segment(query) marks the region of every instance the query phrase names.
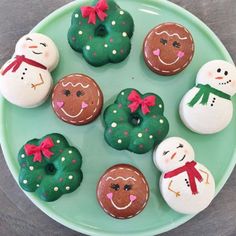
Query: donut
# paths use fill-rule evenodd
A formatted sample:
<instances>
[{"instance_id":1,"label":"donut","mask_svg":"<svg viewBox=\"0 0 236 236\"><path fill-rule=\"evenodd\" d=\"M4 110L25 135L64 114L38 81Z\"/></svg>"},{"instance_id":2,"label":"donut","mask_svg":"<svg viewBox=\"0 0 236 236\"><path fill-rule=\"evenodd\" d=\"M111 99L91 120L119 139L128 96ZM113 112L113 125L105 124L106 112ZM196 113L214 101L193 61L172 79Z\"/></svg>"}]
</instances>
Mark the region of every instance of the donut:
<instances>
[{"instance_id":1,"label":"donut","mask_svg":"<svg viewBox=\"0 0 236 236\"><path fill-rule=\"evenodd\" d=\"M157 95L153 93L147 93L143 95L138 91L132 88L128 88L120 92L114 103L107 107L104 112L105 132L104 134L106 142L112 147L118 150L128 150L138 154L142 154L150 151L155 144L161 142L167 135L169 128L169 124L163 113L164 111L164 104L161 98Z\"/></svg>"},{"instance_id":2,"label":"donut","mask_svg":"<svg viewBox=\"0 0 236 236\"><path fill-rule=\"evenodd\" d=\"M192 59L194 54L194 42L191 34L185 27L181 25L176 23L169 22L167 23L163 23L157 26L150 31L146 37L144 41L143 50L144 59L148 67L154 72L161 75L173 75L178 73L185 69L188 66Z\"/></svg>"},{"instance_id":3,"label":"donut","mask_svg":"<svg viewBox=\"0 0 236 236\"><path fill-rule=\"evenodd\" d=\"M103 174L98 183L97 188L97 199L100 205L105 212L111 216L118 219L126 219L131 218L135 216L141 212L145 207L148 201L149 197L149 187L147 182L143 174L138 169L133 166L126 164L118 164L110 168Z\"/></svg>"},{"instance_id":4,"label":"donut","mask_svg":"<svg viewBox=\"0 0 236 236\"><path fill-rule=\"evenodd\" d=\"M29 141L24 145L23 145L18 154L18 162L20 166L19 183L22 189L28 192L35 192L38 197L42 200L49 202L57 200L64 194L70 193L76 190L79 186L83 177L81 169L82 161L82 157L79 151L74 147L70 146L64 136L60 134L55 133L44 136L42 139L33 139Z\"/></svg>"},{"instance_id":5,"label":"donut","mask_svg":"<svg viewBox=\"0 0 236 236\"><path fill-rule=\"evenodd\" d=\"M126 11L122 9L113 1L100 0L95 2L94 6L84 6L75 10L72 16L71 25L68 32L68 42L72 49L82 54L85 60L90 64L97 67L110 63L118 63L124 60L129 55L131 48L131 39L134 29L134 23L130 14Z\"/></svg>"},{"instance_id":6,"label":"donut","mask_svg":"<svg viewBox=\"0 0 236 236\"><path fill-rule=\"evenodd\" d=\"M96 119L99 115L102 109L103 105L103 95L101 90L97 83L93 79L86 75L80 74L72 74L67 76L66 76L58 82L53 91L52 98L52 106L54 111L59 118L65 122L70 124L77 125L84 125L90 123Z\"/></svg>"}]
</instances>

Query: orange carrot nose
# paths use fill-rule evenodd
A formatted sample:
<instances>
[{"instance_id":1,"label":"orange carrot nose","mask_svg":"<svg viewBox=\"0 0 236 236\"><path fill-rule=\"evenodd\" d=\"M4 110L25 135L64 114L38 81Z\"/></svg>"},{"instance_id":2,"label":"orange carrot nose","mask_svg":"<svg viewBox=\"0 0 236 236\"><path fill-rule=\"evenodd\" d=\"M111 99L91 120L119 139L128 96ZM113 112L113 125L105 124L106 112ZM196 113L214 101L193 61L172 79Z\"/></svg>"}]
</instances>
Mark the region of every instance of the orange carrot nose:
<instances>
[{"instance_id":1,"label":"orange carrot nose","mask_svg":"<svg viewBox=\"0 0 236 236\"><path fill-rule=\"evenodd\" d=\"M176 152L172 154L171 159L172 159L176 156Z\"/></svg>"},{"instance_id":2,"label":"orange carrot nose","mask_svg":"<svg viewBox=\"0 0 236 236\"><path fill-rule=\"evenodd\" d=\"M214 79L221 80L224 78L222 77L217 77Z\"/></svg>"},{"instance_id":3,"label":"orange carrot nose","mask_svg":"<svg viewBox=\"0 0 236 236\"><path fill-rule=\"evenodd\" d=\"M38 48L38 46L34 45L30 46L28 47L30 48Z\"/></svg>"}]
</instances>

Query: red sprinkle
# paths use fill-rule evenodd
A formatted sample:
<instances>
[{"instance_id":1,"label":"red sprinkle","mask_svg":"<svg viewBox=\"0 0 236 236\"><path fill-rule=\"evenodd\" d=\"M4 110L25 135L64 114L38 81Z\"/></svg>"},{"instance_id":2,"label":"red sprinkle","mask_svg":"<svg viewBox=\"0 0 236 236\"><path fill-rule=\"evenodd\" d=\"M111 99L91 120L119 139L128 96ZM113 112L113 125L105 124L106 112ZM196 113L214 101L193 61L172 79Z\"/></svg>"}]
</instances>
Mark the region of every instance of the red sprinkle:
<instances>
[{"instance_id":1,"label":"red sprinkle","mask_svg":"<svg viewBox=\"0 0 236 236\"><path fill-rule=\"evenodd\" d=\"M127 136L129 135L128 131L124 131L124 135Z\"/></svg>"},{"instance_id":2,"label":"red sprinkle","mask_svg":"<svg viewBox=\"0 0 236 236\"><path fill-rule=\"evenodd\" d=\"M122 104L118 104L118 107L121 108L122 108Z\"/></svg>"},{"instance_id":3,"label":"red sprinkle","mask_svg":"<svg viewBox=\"0 0 236 236\"><path fill-rule=\"evenodd\" d=\"M147 128L144 130L147 132L150 130Z\"/></svg>"},{"instance_id":4,"label":"red sprinkle","mask_svg":"<svg viewBox=\"0 0 236 236\"><path fill-rule=\"evenodd\" d=\"M97 55L95 51L93 54L94 57L97 57L95 56Z\"/></svg>"},{"instance_id":5,"label":"red sprinkle","mask_svg":"<svg viewBox=\"0 0 236 236\"><path fill-rule=\"evenodd\" d=\"M77 161L73 159L72 162L73 163L75 164L76 162Z\"/></svg>"},{"instance_id":6,"label":"red sprinkle","mask_svg":"<svg viewBox=\"0 0 236 236\"><path fill-rule=\"evenodd\" d=\"M77 40L76 39L73 35L72 40L73 41Z\"/></svg>"},{"instance_id":7,"label":"red sprinkle","mask_svg":"<svg viewBox=\"0 0 236 236\"><path fill-rule=\"evenodd\" d=\"M63 182L63 178L60 178L59 181L62 182Z\"/></svg>"},{"instance_id":8,"label":"red sprinkle","mask_svg":"<svg viewBox=\"0 0 236 236\"><path fill-rule=\"evenodd\" d=\"M113 39L111 37L109 41L112 43L113 41Z\"/></svg>"},{"instance_id":9,"label":"red sprinkle","mask_svg":"<svg viewBox=\"0 0 236 236\"><path fill-rule=\"evenodd\" d=\"M143 144L140 144L139 147L140 148L142 149L144 147Z\"/></svg>"}]
</instances>

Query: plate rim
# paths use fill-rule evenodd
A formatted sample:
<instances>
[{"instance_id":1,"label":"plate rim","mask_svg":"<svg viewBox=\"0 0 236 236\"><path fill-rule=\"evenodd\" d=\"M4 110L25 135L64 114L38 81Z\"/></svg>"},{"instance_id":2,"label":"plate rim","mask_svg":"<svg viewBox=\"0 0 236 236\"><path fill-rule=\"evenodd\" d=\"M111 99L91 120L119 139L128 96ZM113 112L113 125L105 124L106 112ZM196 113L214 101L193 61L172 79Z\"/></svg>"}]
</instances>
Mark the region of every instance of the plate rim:
<instances>
[{"instance_id":1,"label":"plate rim","mask_svg":"<svg viewBox=\"0 0 236 236\"><path fill-rule=\"evenodd\" d=\"M78 232L90 235L102 235L100 236L121 235L117 232L104 232L103 230L84 225L83 224L79 225L59 216L55 213L47 208L38 198L24 191L19 187L35 206L36 206L48 216L56 221L61 224L69 228ZM191 18L193 22L203 30L207 34L212 37L212 41L217 41L217 45L224 54L226 60L234 64L234 63L228 51L223 44L216 34L200 19L187 10L180 6L174 3L167 0L145 0L145 4L157 5L159 4L178 12L184 13L187 18ZM0 125L0 143L3 153L4 158L10 171L18 186L19 186L18 179L17 171L10 160L10 151L9 145L6 138L7 134L7 129L3 122L4 118L4 108L7 104L2 96L0 94L0 123L4 125ZM181 225L185 223L196 215L187 215L175 221L171 224L156 229L152 228L144 231L135 232L130 232L125 235L136 236L144 236L160 234L171 230L176 228ZM42 27L57 17L62 13L69 11L77 5L81 5L88 2L88 0L77 0L62 6L51 13L38 23L30 32L40 32L40 28ZM236 147L235 147L230 161L226 171L216 187L216 197L219 192L224 186L226 182L230 176L235 166L236 162ZM128 0L137 2L144 3L144 0ZM126 1L124 0L119 0L119 2Z\"/></svg>"}]
</instances>

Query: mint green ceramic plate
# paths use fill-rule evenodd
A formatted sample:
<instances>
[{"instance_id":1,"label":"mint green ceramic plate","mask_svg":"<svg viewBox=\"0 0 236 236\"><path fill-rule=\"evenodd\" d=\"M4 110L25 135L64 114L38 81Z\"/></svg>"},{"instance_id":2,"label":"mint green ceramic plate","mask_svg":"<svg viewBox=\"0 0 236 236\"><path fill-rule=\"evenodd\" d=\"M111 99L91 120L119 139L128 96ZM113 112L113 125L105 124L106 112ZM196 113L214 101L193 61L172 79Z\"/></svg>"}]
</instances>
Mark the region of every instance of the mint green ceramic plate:
<instances>
[{"instance_id":1,"label":"mint green ceramic plate","mask_svg":"<svg viewBox=\"0 0 236 236\"><path fill-rule=\"evenodd\" d=\"M61 56L60 64L54 74L55 82L65 75L75 72L87 74L95 79L102 89L105 99L105 107L112 102L116 94L121 90L128 87L133 87L143 92L153 92L159 94L165 102L165 113L170 122L170 129L169 136L178 135L188 140L195 148L197 160L205 165L212 171L216 181L217 193L223 187L235 164L236 121L235 116L230 126L217 135L201 136L191 132L181 123L178 113L178 105L182 96L194 85L196 73L205 62L214 59L223 59L231 61L229 54L214 33L195 17L183 9L169 2L161 0L117 0L121 7L128 10L132 15L136 25L132 43L133 47L130 55L124 62L117 64L111 64L98 68L91 67L76 53L67 45L67 31L69 27L72 12L82 4L89 3L85 1L76 1L56 11L36 26L33 30L50 36L59 47ZM179 214L171 210L162 199L158 186L159 173L153 164L151 151L145 155L132 154L126 151L117 151L109 147L105 142L103 136L104 129L101 117L91 124L83 127L75 127L64 123L58 119L51 109L50 101L38 108L29 110L18 108L1 99L0 104L0 130L1 142L6 161L16 181L20 170L17 161L17 153L21 146L28 140L53 132L58 132L65 135L69 140L71 144L79 148L83 156L83 167L84 179L80 188L71 194L65 195L57 201L50 203L42 202L33 194L26 193L29 198L44 212L57 221L75 230L91 235L152 235L172 229L189 220L192 216ZM116 220L105 214L96 201L96 185L99 178L106 169L117 163L129 163L139 168L145 175L150 186L150 200L142 213L130 220ZM173 21L185 25L191 32L195 41L196 51L192 63L180 74L170 77L160 77L151 72L144 63L141 50L144 38L148 31L156 25L167 21Z\"/></svg>"}]
</instances>

